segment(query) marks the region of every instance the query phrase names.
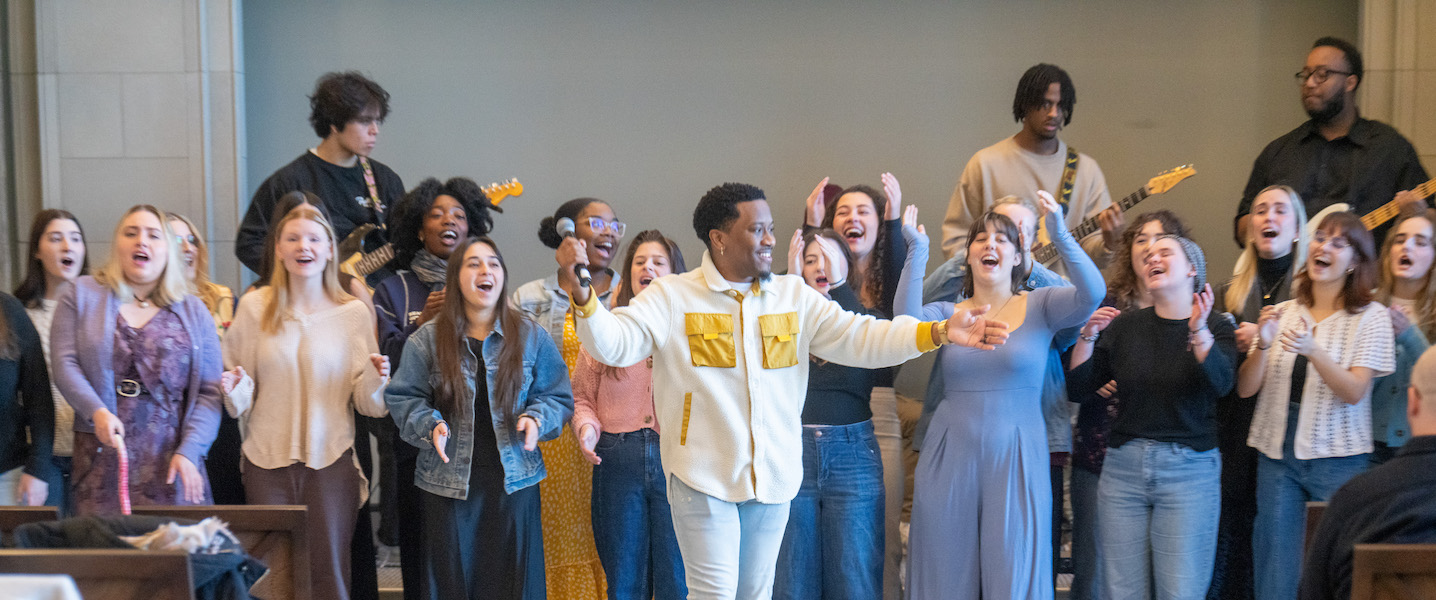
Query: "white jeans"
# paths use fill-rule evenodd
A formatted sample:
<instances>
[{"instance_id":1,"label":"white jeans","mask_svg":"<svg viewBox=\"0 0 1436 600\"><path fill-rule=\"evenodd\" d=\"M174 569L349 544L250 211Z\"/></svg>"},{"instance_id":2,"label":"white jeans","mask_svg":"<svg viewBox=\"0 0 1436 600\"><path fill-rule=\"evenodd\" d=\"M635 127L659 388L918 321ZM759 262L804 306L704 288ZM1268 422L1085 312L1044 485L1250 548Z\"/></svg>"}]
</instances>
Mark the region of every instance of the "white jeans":
<instances>
[{"instance_id":1,"label":"white jeans","mask_svg":"<svg viewBox=\"0 0 1436 600\"><path fill-rule=\"evenodd\" d=\"M689 600L765 600L771 598L777 559L787 524L789 503L763 504L753 500L736 503L724 501L694 490L675 476L669 476L667 492L678 544L682 553Z\"/></svg>"}]
</instances>

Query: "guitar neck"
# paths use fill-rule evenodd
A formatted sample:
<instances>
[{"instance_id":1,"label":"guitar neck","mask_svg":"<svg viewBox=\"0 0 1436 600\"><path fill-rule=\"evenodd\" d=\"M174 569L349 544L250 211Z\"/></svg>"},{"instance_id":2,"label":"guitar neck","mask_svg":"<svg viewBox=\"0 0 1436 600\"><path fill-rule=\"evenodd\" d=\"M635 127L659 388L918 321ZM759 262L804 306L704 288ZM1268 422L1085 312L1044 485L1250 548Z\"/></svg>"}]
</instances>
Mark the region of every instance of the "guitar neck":
<instances>
[{"instance_id":1,"label":"guitar neck","mask_svg":"<svg viewBox=\"0 0 1436 600\"><path fill-rule=\"evenodd\" d=\"M1361 217L1362 224L1369 230L1373 230L1400 214L1400 207L1397 201L1393 200ZM1431 179L1413 189L1412 193L1423 199L1436 193L1436 179Z\"/></svg>"},{"instance_id":2,"label":"guitar neck","mask_svg":"<svg viewBox=\"0 0 1436 600\"><path fill-rule=\"evenodd\" d=\"M394 250L391 242L370 253L365 254L355 265L355 269L361 278L365 277L381 268L393 259L394 255Z\"/></svg>"},{"instance_id":3,"label":"guitar neck","mask_svg":"<svg viewBox=\"0 0 1436 600\"><path fill-rule=\"evenodd\" d=\"M1100 229L1100 220L1095 216L1086 219L1070 231L1074 238L1080 240L1094 233ZM1122 210L1125 211L1151 196L1145 185L1122 199L1115 204ZM1032 254L1036 263L1047 263L1058 255L1055 245L1050 242L1035 249Z\"/></svg>"}]
</instances>

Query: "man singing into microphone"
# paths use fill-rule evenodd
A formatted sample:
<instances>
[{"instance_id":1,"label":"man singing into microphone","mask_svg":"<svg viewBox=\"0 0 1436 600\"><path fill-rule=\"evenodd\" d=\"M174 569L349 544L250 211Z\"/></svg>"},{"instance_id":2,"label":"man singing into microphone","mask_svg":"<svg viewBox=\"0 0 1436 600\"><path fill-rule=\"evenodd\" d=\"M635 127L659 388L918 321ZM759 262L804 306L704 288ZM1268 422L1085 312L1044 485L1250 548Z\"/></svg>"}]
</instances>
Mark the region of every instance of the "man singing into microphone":
<instances>
[{"instance_id":1,"label":"man singing into microphone","mask_svg":"<svg viewBox=\"0 0 1436 600\"><path fill-rule=\"evenodd\" d=\"M803 476L800 416L805 395L810 354L837 363L865 368L891 367L950 342L989 350L1006 339L1006 325L981 318L984 309L957 312L947 321L921 322L902 315L889 322L846 312L805 285L801 277L772 275L773 219L763 191L747 184L729 183L711 189L698 203L693 218L695 232L707 247L700 269L658 279L625 307L607 312L590 289L582 287L574 269L587 261L586 243L577 238L564 239L558 250L558 283L572 300L577 334L587 352L605 365L626 366L652 356L655 410L662 430L661 450L676 533L684 560L689 598L754 599L770 597L776 559L786 526L789 501L796 495Z\"/></svg>"}]
</instances>

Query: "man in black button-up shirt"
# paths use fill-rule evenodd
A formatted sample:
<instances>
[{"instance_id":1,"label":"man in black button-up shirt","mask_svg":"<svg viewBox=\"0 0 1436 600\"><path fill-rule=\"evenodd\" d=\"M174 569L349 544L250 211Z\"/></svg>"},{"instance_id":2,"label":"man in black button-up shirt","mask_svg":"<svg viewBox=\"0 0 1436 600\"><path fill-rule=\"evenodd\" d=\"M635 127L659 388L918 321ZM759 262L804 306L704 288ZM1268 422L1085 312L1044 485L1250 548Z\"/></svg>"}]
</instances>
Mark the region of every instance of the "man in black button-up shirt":
<instances>
[{"instance_id":1,"label":"man in black button-up shirt","mask_svg":"<svg viewBox=\"0 0 1436 600\"><path fill-rule=\"evenodd\" d=\"M1352 479L1333 496L1322 518L1305 560L1299 596L1301 600L1348 599L1350 595L1354 544L1388 543L1403 544L1436 542L1436 348L1426 350L1413 368L1408 395L1408 415L1413 436L1392 460Z\"/></svg>"},{"instance_id":2,"label":"man in black button-up shirt","mask_svg":"<svg viewBox=\"0 0 1436 600\"><path fill-rule=\"evenodd\" d=\"M1360 216L1396 199L1397 193L1412 189L1428 178L1412 145L1391 126L1359 117L1354 95L1362 80L1363 70L1360 52L1347 41L1334 38L1318 39L1297 76L1303 105L1311 119L1270 143L1256 160L1238 208L1235 232L1239 246L1245 238L1249 210L1255 196L1269 185L1283 184L1295 188L1302 198L1309 217L1331 204L1346 202ZM1424 207L1424 199L1402 195L1402 212L1413 213ZM1373 231L1379 246L1388 224Z\"/></svg>"}]
</instances>

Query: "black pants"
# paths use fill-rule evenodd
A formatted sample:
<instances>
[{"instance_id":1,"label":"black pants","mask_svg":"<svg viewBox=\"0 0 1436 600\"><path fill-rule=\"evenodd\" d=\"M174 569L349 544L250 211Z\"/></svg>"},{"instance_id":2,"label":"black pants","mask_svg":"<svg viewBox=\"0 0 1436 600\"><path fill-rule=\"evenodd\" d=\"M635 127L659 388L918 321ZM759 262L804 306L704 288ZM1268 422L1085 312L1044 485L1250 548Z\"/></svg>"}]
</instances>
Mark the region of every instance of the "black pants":
<instances>
[{"instance_id":1,"label":"black pants","mask_svg":"<svg viewBox=\"0 0 1436 600\"><path fill-rule=\"evenodd\" d=\"M366 504L359 512L350 547L351 565L351 577L350 590L351 600L378 600L378 591L376 561L376 552L371 512ZM373 423L375 419L355 413L355 442L354 451L362 471L366 477L373 477L373 460L370 442L370 433L375 427Z\"/></svg>"}]
</instances>

